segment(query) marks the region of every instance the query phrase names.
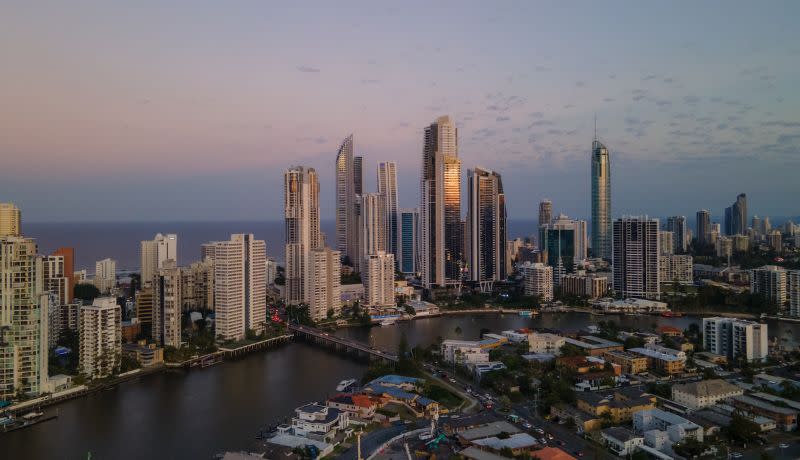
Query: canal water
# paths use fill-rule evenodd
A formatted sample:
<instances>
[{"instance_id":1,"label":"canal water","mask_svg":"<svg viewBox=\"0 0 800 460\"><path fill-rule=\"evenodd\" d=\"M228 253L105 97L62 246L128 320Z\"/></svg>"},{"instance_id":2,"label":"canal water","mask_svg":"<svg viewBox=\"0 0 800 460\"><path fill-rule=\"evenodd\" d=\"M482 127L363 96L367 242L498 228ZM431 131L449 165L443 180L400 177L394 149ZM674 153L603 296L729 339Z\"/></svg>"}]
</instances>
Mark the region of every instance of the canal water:
<instances>
[{"instance_id":1,"label":"canal water","mask_svg":"<svg viewBox=\"0 0 800 460\"><path fill-rule=\"evenodd\" d=\"M0 459L87 459L90 452L92 459L209 459L221 451L243 449L250 445L260 428L284 420L297 406L310 401L321 400L332 393L340 380L362 376L366 364L300 342L288 345L201 370L167 372L140 378L103 392L57 405L60 418L22 430L0 435ZM399 323L394 326L344 329L336 332L388 350L395 350L403 332L411 346L434 344L438 337L476 339L483 327L495 332L524 327L543 327L573 332L604 319L648 331L653 324L686 327L698 318L675 318L616 316L599 317L576 313L559 313L527 318L516 315L453 315ZM796 337L800 336L800 324L769 322L770 335L785 339L782 343L796 345Z\"/></svg>"}]
</instances>

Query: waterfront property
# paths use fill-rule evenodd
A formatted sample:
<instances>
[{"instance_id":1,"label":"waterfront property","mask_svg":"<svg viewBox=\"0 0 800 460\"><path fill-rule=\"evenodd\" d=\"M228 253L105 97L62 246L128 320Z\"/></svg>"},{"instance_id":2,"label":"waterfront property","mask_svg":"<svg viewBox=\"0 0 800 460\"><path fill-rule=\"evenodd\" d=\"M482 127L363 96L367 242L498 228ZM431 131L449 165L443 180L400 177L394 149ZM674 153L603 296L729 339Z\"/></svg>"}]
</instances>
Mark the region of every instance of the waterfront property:
<instances>
[{"instance_id":1,"label":"waterfront property","mask_svg":"<svg viewBox=\"0 0 800 460\"><path fill-rule=\"evenodd\" d=\"M714 379L682 384L672 385L672 399L676 402L694 410L714 405L723 400L742 395L744 391L739 387L729 383L721 379Z\"/></svg>"}]
</instances>

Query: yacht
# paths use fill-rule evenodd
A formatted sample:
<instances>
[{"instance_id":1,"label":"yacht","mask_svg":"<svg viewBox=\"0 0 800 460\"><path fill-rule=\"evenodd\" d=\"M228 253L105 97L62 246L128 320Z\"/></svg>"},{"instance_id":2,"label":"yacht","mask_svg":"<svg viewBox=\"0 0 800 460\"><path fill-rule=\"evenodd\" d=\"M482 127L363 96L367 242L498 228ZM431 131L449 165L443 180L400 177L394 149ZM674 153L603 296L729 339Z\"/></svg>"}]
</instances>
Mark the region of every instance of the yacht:
<instances>
[{"instance_id":1,"label":"yacht","mask_svg":"<svg viewBox=\"0 0 800 460\"><path fill-rule=\"evenodd\" d=\"M346 392L354 388L357 383L357 379L346 379L348 380L343 380L337 385L336 390L336 391L341 392Z\"/></svg>"}]
</instances>

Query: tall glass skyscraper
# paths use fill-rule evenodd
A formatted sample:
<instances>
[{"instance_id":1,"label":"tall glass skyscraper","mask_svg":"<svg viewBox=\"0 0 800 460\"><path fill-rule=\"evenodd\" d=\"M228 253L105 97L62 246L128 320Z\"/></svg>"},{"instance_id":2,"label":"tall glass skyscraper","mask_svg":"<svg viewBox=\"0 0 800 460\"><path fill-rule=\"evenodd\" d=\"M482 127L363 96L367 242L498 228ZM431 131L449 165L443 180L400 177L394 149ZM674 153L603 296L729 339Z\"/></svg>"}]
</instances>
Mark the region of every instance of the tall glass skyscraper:
<instances>
[{"instance_id":1,"label":"tall glass skyscraper","mask_svg":"<svg viewBox=\"0 0 800 460\"><path fill-rule=\"evenodd\" d=\"M610 261L612 254L611 189L610 179L611 179L610 159L608 150L605 145L600 142L596 136L592 144L591 167L591 203L592 221L591 236L593 255Z\"/></svg>"},{"instance_id":2,"label":"tall glass skyscraper","mask_svg":"<svg viewBox=\"0 0 800 460\"><path fill-rule=\"evenodd\" d=\"M399 268L402 273L410 274L418 272L419 247L418 242L419 238L418 234L419 226L419 211L415 208L409 209L401 209L399 212L399 230L400 234L399 241Z\"/></svg>"},{"instance_id":3,"label":"tall glass skyscraper","mask_svg":"<svg viewBox=\"0 0 800 460\"><path fill-rule=\"evenodd\" d=\"M470 279L481 283L506 280L506 250L507 232L505 198L501 176L496 172L477 167L468 171L468 205L466 227L467 236L466 259L469 270Z\"/></svg>"},{"instance_id":4,"label":"tall glass skyscraper","mask_svg":"<svg viewBox=\"0 0 800 460\"><path fill-rule=\"evenodd\" d=\"M358 240L358 212L356 195L361 192L356 189L361 184L356 184L357 177L360 173L360 161L357 172L355 160L353 156L353 136L349 135L342 143L337 153L336 164L336 247L355 269L358 270L359 255Z\"/></svg>"},{"instance_id":5,"label":"tall glass skyscraper","mask_svg":"<svg viewBox=\"0 0 800 460\"><path fill-rule=\"evenodd\" d=\"M396 164L393 162L381 162L378 166L377 175L378 193L383 195L385 200L386 244L386 251L394 255L396 260L399 261L398 246L398 216L397 218L398 204Z\"/></svg>"}]
</instances>

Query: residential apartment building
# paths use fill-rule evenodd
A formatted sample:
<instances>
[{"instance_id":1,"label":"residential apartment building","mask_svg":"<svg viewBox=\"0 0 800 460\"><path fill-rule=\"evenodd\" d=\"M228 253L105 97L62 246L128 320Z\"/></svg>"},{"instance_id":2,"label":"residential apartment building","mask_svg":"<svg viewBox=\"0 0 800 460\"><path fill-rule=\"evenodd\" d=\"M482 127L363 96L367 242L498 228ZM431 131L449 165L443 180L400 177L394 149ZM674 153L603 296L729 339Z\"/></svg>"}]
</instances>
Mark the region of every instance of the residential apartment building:
<instances>
[{"instance_id":1,"label":"residential apartment building","mask_svg":"<svg viewBox=\"0 0 800 460\"><path fill-rule=\"evenodd\" d=\"M341 309L341 255L339 251L335 251L328 247L315 249L311 252L310 267L308 277L309 296L308 300L309 312L314 321L324 320L329 314L339 316Z\"/></svg>"},{"instance_id":2,"label":"residential apartment building","mask_svg":"<svg viewBox=\"0 0 800 460\"><path fill-rule=\"evenodd\" d=\"M141 273L141 281L143 285L152 283L158 272L164 266L164 262L168 260L178 261L177 245L178 241L176 234L170 234L164 235L158 232L152 240L141 241L140 245Z\"/></svg>"},{"instance_id":3,"label":"residential apartment building","mask_svg":"<svg viewBox=\"0 0 800 460\"><path fill-rule=\"evenodd\" d=\"M362 272L362 280L365 290L365 306L391 306L395 305L394 285L394 268L395 266L393 254L380 251L375 254L369 255L365 261Z\"/></svg>"},{"instance_id":4,"label":"residential apartment building","mask_svg":"<svg viewBox=\"0 0 800 460\"><path fill-rule=\"evenodd\" d=\"M607 295L609 290L608 278L594 274L588 275L583 271L579 271L578 273L565 275L561 277L561 282L559 288L563 294L589 298L590 299L596 299Z\"/></svg>"},{"instance_id":5,"label":"residential apartment building","mask_svg":"<svg viewBox=\"0 0 800 460\"><path fill-rule=\"evenodd\" d=\"M0 204L0 238L7 237L17 237L21 236L21 212L19 208L12 203L4 202Z\"/></svg>"},{"instance_id":6,"label":"residential apartment building","mask_svg":"<svg viewBox=\"0 0 800 460\"><path fill-rule=\"evenodd\" d=\"M672 216L667 218L667 231L672 232L674 253L681 254L687 252L687 246L689 242L687 237L688 235L687 225L685 216Z\"/></svg>"},{"instance_id":7,"label":"residential apartment building","mask_svg":"<svg viewBox=\"0 0 800 460\"><path fill-rule=\"evenodd\" d=\"M537 296L542 302L548 302L553 300L553 268L542 263L533 263L527 262L519 268L523 275L524 290L525 296Z\"/></svg>"},{"instance_id":8,"label":"residential apartment building","mask_svg":"<svg viewBox=\"0 0 800 460\"><path fill-rule=\"evenodd\" d=\"M175 260L167 259L161 264L161 268L157 270L153 277L154 305L152 328L152 339L157 345L165 347L169 346L179 348L181 343L181 332L183 305L182 271L177 265Z\"/></svg>"},{"instance_id":9,"label":"residential apartment building","mask_svg":"<svg viewBox=\"0 0 800 460\"><path fill-rule=\"evenodd\" d=\"M659 277L660 283L667 284L675 283L684 284L689 284L693 283L693 257L689 255L680 255L673 254L669 255L664 255L660 256L660 260L659 269L660 273Z\"/></svg>"},{"instance_id":10,"label":"residential apartment building","mask_svg":"<svg viewBox=\"0 0 800 460\"><path fill-rule=\"evenodd\" d=\"M684 354L683 358L667 351L663 347L659 348L647 347L649 348L632 348L627 351L646 357L648 361L648 368L653 371L665 375L674 375L684 372L686 359Z\"/></svg>"},{"instance_id":11,"label":"residential apartment building","mask_svg":"<svg viewBox=\"0 0 800 460\"><path fill-rule=\"evenodd\" d=\"M43 263L41 258L37 256L37 245L33 239L8 235L0 237L0 400L10 400L20 393L34 397L47 388L48 366L48 331L49 295L43 288ZM4 219L14 219L17 212L6 207L4 212L9 213ZM7 234L16 228L14 222L5 224Z\"/></svg>"},{"instance_id":12,"label":"residential apartment building","mask_svg":"<svg viewBox=\"0 0 800 460\"><path fill-rule=\"evenodd\" d=\"M119 371L121 351L121 310L114 297L100 297L95 299L91 306L82 306L80 310L79 359L79 367L80 373L91 378L101 378L109 376Z\"/></svg>"},{"instance_id":13,"label":"residential apartment building","mask_svg":"<svg viewBox=\"0 0 800 460\"><path fill-rule=\"evenodd\" d=\"M496 172L477 167L468 171L468 205L466 225L466 260L470 278L473 282L488 283L505 280L507 276L506 267L506 247L507 235L506 212L506 201L501 176Z\"/></svg>"},{"instance_id":14,"label":"residential apartment building","mask_svg":"<svg viewBox=\"0 0 800 460\"><path fill-rule=\"evenodd\" d=\"M648 358L638 354L624 351L614 350L606 352L602 355L604 359L614 364L620 365L623 373L633 375L645 372L648 370Z\"/></svg>"},{"instance_id":15,"label":"residential apartment building","mask_svg":"<svg viewBox=\"0 0 800 460\"><path fill-rule=\"evenodd\" d=\"M529 353L559 355L561 352L561 347L563 347L566 342L564 337L555 334L547 333L538 333L534 332L528 334Z\"/></svg>"},{"instance_id":16,"label":"residential apartment building","mask_svg":"<svg viewBox=\"0 0 800 460\"><path fill-rule=\"evenodd\" d=\"M743 389L736 385L731 384L721 379L713 379L672 385L671 392L672 396L672 400L693 410L715 405L720 402L743 394Z\"/></svg>"},{"instance_id":17,"label":"residential apartment building","mask_svg":"<svg viewBox=\"0 0 800 460\"><path fill-rule=\"evenodd\" d=\"M761 294L777 305L780 311L785 311L789 300L789 272L782 267L774 265L768 265L750 270L750 292L757 294Z\"/></svg>"},{"instance_id":18,"label":"residential apartment building","mask_svg":"<svg viewBox=\"0 0 800 460\"><path fill-rule=\"evenodd\" d=\"M650 409L637 412L633 416L633 424L634 432L644 434L645 445L662 452L670 453L674 444L691 438L702 443L704 434L702 427L678 415L658 409Z\"/></svg>"},{"instance_id":19,"label":"residential apartment building","mask_svg":"<svg viewBox=\"0 0 800 460\"><path fill-rule=\"evenodd\" d=\"M611 165L609 151L605 145L599 141L595 135L592 145L591 166L591 210L592 214L591 243L594 257L612 260L612 246L611 193Z\"/></svg>"},{"instance_id":20,"label":"residential apartment building","mask_svg":"<svg viewBox=\"0 0 800 460\"><path fill-rule=\"evenodd\" d=\"M359 219L360 227L360 232L359 243L361 251L359 265L361 267L368 257L379 252L385 252L387 248L386 200L384 195L376 193L365 193L360 196L360 214Z\"/></svg>"},{"instance_id":21,"label":"residential apartment building","mask_svg":"<svg viewBox=\"0 0 800 460\"><path fill-rule=\"evenodd\" d=\"M732 360L761 361L766 358L768 351L768 324L739 319L722 317L703 318L702 330L703 334L703 345L704 349L713 353L725 356Z\"/></svg>"},{"instance_id":22,"label":"residential apartment building","mask_svg":"<svg viewBox=\"0 0 800 460\"><path fill-rule=\"evenodd\" d=\"M386 241L385 251L393 255L396 261L399 257L399 236L398 201L396 162L382 162L378 164L377 173L377 183L378 193L384 196L384 203L386 230L385 229Z\"/></svg>"},{"instance_id":23,"label":"residential apartment building","mask_svg":"<svg viewBox=\"0 0 800 460\"><path fill-rule=\"evenodd\" d=\"M414 274L418 272L419 256L419 210L416 208L407 208L399 210L399 268L402 274Z\"/></svg>"},{"instance_id":24,"label":"residential apartment building","mask_svg":"<svg viewBox=\"0 0 800 460\"><path fill-rule=\"evenodd\" d=\"M659 223L657 219L651 219L644 217L623 217L613 222L613 288L624 297L655 299L660 298L659 271Z\"/></svg>"},{"instance_id":25,"label":"residential apartment building","mask_svg":"<svg viewBox=\"0 0 800 460\"><path fill-rule=\"evenodd\" d=\"M359 210L357 200L361 190L356 190L357 175L359 186L362 181L360 177L362 173L359 160L357 172L354 156L354 148L353 135L351 134L342 142L337 153L336 166L336 248L345 259L358 271L360 261L358 215ZM292 205L300 215L304 212L298 209L309 205L308 201L303 205L303 200L300 196L294 198L300 201ZM296 178L293 183L300 184L303 180ZM297 192L301 191L299 186Z\"/></svg>"},{"instance_id":26,"label":"residential apartment building","mask_svg":"<svg viewBox=\"0 0 800 460\"><path fill-rule=\"evenodd\" d=\"M309 302L311 291L308 287L311 281L308 277L311 272L311 251L323 248L319 216L319 184L317 174L313 168L295 167L284 172L284 199L286 244L285 249L285 300L290 306ZM337 237L338 245L346 244L349 264L358 264L360 253L357 247L358 233L357 220L353 220L352 226L343 227L349 232L356 235L356 243L352 243L352 237L346 241ZM340 217L347 218L347 216L340 216L337 202L337 236L340 229ZM356 244L355 249L352 244Z\"/></svg>"},{"instance_id":27,"label":"residential apartment building","mask_svg":"<svg viewBox=\"0 0 800 460\"><path fill-rule=\"evenodd\" d=\"M181 289L184 311L214 310L214 272L213 259L208 257L203 260L194 262L181 270L182 274L181 281L182 285Z\"/></svg>"},{"instance_id":28,"label":"residential apartment building","mask_svg":"<svg viewBox=\"0 0 800 460\"><path fill-rule=\"evenodd\" d=\"M593 336L581 336L577 339L569 338L565 339L565 343L582 349L587 355L598 357L609 351L623 351L624 347L622 343L616 342Z\"/></svg>"},{"instance_id":29,"label":"residential apartment building","mask_svg":"<svg viewBox=\"0 0 800 460\"><path fill-rule=\"evenodd\" d=\"M94 282L95 285L102 294L108 294L116 285L116 261L109 258L107 258L96 262Z\"/></svg>"}]
</instances>

